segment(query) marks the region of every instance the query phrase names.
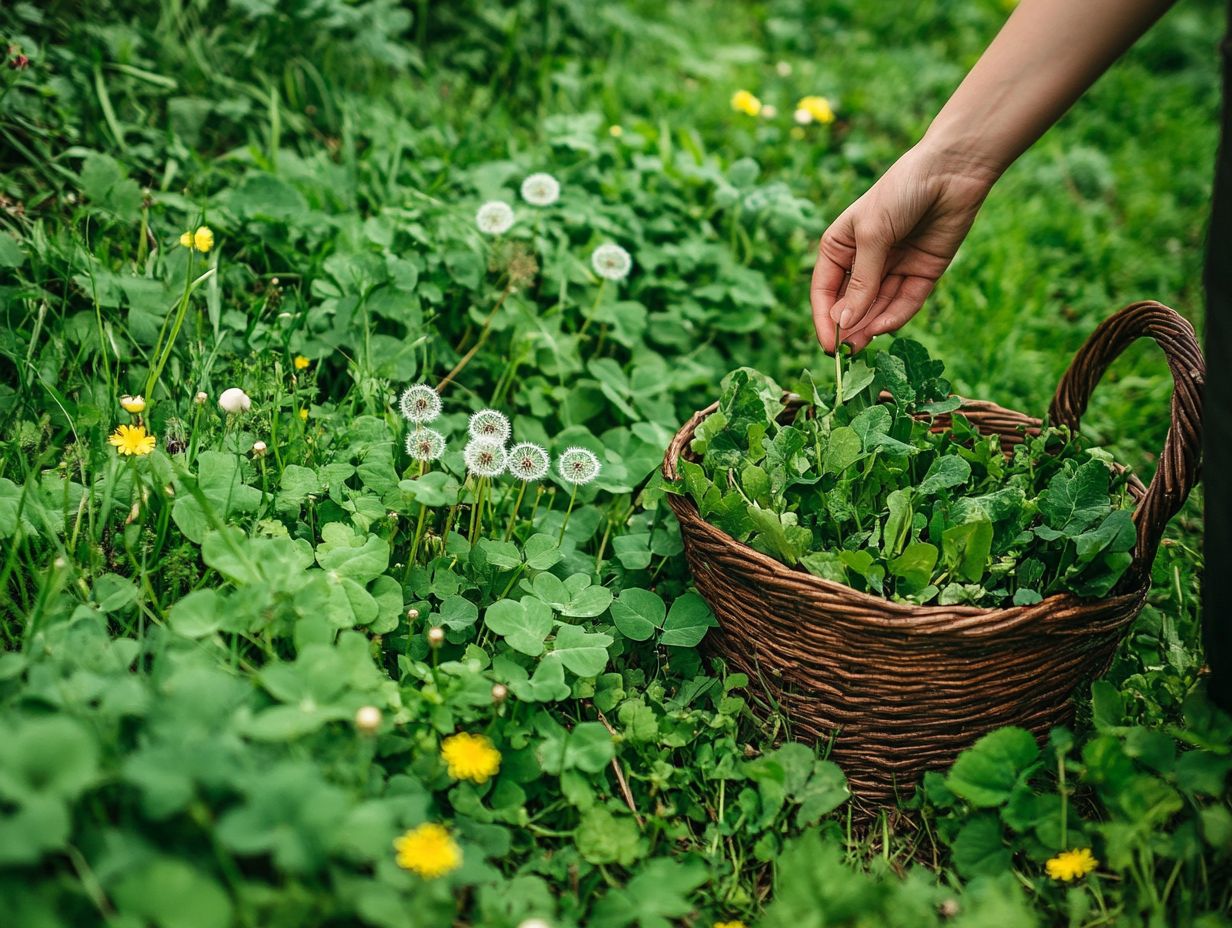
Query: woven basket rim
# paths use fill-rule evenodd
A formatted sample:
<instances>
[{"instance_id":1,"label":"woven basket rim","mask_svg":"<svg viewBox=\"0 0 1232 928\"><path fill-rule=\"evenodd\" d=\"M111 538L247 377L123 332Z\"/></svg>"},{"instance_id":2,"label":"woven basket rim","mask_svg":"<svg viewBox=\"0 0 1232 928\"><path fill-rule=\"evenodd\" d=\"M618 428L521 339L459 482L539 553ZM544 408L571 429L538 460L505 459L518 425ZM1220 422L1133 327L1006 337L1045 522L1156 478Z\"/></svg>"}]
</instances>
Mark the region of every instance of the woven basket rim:
<instances>
[{"instance_id":1,"label":"woven basket rim","mask_svg":"<svg viewBox=\"0 0 1232 928\"><path fill-rule=\"evenodd\" d=\"M690 519L762 569L831 595L843 596L869 610L869 615L847 615L846 619L907 630L914 624L929 625L942 618L950 623L957 618L967 618L971 625L980 625L979 619L997 619L1002 631L1019 624L1029 622L1058 608L1090 607L1094 604L1132 603L1145 597L1150 585L1148 573L1144 582L1102 598L1082 598L1070 592L1052 594L1033 604L990 607L963 605L917 605L863 592L847 585L824 579L765 554L734 538L701 516L695 502L686 495L668 493L668 502L679 519L686 512ZM686 452L699 422L719 407L717 401L694 414L675 434L669 444L661 470L665 479L674 480L677 460ZM989 401L959 397L963 404L956 411L975 409L1020 417L1030 428L1038 428L1043 420ZM1127 487L1138 508L1146 491L1140 480L1131 471ZM801 398L797 395L784 391L784 410ZM1113 466L1123 471L1126 467L1114 461ZM883 613L880 618L873 617L876 612Z\"/></svg>"}]
</instances>

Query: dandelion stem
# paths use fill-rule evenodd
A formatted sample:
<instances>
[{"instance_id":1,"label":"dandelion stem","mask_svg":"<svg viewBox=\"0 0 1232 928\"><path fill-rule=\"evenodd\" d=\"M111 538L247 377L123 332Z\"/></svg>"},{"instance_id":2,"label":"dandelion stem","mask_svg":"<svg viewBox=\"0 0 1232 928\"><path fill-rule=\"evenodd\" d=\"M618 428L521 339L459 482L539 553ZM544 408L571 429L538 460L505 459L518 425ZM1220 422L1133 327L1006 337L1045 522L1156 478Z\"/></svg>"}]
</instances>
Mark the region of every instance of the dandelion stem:
<instances>
[{"instance_id":1,"label":"dandelion stem","mask_svg":"<svg viewBox=\"0 0 1232 928\"><path fill-rule=\"evenodd\" d=\"M576 500L577 490L578 484L572 484L572 490L570 500L562 525L558 541L558 545L562 544L570 516Z\"/></svg>"},{"instance_id":2,"label":"dandelion stem","mask_svg":"<svg viewBox=\"0 0 1232 928\"><path fill-rule=\"evenodd\" d=\"M597 314L604 292L607 281L604 277L600 282L595 301L591 309L591 312L587 315L577 333L579 337L584 335L591 322Z\"/></svg>"},{"instance_id":3,"label":"dandelion stem","mask_svg":"<svg viewBox=\"0 0 1232 928\"><path fill-rule=\"evenodd\" d=\"M485 320L481 331L475 343L462 357L453 368L435 388L438 394L442 392L466 366L485 343L490 334L493 319L513 289L512 279L506 286Z\"/></svg>"},{"instance_id":4,"label":"dandelion stem","mask_svg":"<svg viewBox=\"0 0 1232 928\"><path fill-rule=\"evenodd\" d=\"M426 515L426 504L420 503L416 528L411 550L408 559L408 564L413 564L421 541ZM427 462L421 462L419 476L422 477L426 473L427 467Z\"/></svg>"},{"instance_id":5,"label":"dandelion stem","mask_svg":"<svg viewBox=\"0 0 1232 928\"><path fill-rule=\"evenodd\" d=\"M511 538L517 518L518 512L522 503L526 488L526 481L521 481L520 486L504 537L505 542Z\"/></svg>"}]
</instances>

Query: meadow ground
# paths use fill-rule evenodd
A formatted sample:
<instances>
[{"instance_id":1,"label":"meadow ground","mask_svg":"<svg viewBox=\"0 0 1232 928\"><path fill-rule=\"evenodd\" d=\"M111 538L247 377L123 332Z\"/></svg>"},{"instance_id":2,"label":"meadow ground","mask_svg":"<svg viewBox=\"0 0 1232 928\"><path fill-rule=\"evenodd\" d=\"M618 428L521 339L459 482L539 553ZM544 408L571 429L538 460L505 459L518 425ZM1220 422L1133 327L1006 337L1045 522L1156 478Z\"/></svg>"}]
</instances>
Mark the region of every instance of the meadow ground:
<instances>
[{"instance_id":1,"label":"meadow ground","mask_svg":"<svg viewBox=\"0 0 1232 928\"><path fill-rule=\"evenodd\" d=\"M1232 925L1232 722L1206 702L1200 678L1201 489L1173 522L1154 568L1154 590L1104 680L1077 696L1077 721L1036 748L998 732L866 830L853 827L842 770L749 710L759 688L698 650L714 617L691 588L678 531L653 475L678 424L717 397L724 373L747 364L783 381L833 369L812 338L806 290L817 235L916 139L1010 10L995 0L876 4L844 0L396 3L391 0L113 0L4 4L0 31L0 497L0 924L39 926L626 925ZM1216 139L1221 4L1183 0L996 187L957 260L908 332L944 361L956 392L1042 415L1067 361L1102 317L1134 299L1159 298L1201 326L1201 258ZM1140 345L1109 370L1083 422L1084 434L1147 477L1168 426L1169 372L1155 348ZM593 453L601 470L591 481L465 478L468 415L485 406L509 416L513 441ZM418 381L440 387L444 412L429 425L408 424L398 398ZM592 261L605 242L627 250L631 270ZM560 193L521 186L535 172L552 174ZM793 118L806 96L826 98L809 122ZM1058 853L1091 848L1094 869Z\"/></svg>"}]
</instances>

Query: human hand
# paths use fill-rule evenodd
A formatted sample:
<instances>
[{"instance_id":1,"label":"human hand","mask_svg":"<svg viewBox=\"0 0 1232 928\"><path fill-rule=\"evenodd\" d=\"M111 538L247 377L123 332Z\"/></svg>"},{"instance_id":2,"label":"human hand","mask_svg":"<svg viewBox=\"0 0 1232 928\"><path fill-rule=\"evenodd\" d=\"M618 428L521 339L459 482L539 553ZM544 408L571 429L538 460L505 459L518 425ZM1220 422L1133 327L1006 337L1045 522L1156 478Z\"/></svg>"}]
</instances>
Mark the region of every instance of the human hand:
<instances>
[{"instance_id":1,"label":"human hand","mask_svg":"<svg viewBox=\"0 0 1232 928\"><path fill-rule=\"evenodd\" d=\"M812 313L818 339L827 352L835 351L835 326L839 324L841 340L859 352L877 335L897 330L913 317L953 258L999 171L935 149L923 142L903 155L873 186L834 221L822 236L811 286Z\"/></svg>"}]
</instances>

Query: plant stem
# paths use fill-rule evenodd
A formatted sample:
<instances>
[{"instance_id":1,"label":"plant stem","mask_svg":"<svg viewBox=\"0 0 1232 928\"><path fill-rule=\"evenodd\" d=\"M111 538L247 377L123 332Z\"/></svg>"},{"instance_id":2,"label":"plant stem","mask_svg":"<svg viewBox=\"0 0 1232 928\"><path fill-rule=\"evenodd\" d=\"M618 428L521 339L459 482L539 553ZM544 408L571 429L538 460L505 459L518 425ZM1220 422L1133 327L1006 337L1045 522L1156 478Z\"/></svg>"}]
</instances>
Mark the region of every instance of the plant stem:
<instances>
[{"instance_id":1,"label":"plant stem","mask_svg":"<svg viewBox=\"0 0 1232 928\"><path fill-rule=\"evenodd\" d=\"M572 490L570 500L562 525L558 541L558 545L562 544L570 516L575 503L578 484L574 483Z\"/></svg>"},{"instance_id":2,"label":"plant stem","mask_svg":"<svg viewBox=\"0 0 1232 928\"><path fill-rule=\"evenodd\" d=\"M836 322L835 327L835 356L836 394L836 408L842 405L843 400L840 331L840 327Z\"/></svg>"},{"instance_id":3,"label":"plant stem","mask_svg":"<svg viewBox=\"0 0 1232 928\"><path fill-rule=\"evenodd\" d=\"M511 538L516 522L518 512L522 503L526 488L526 482L522 480L504 537L505 542Z\"/></svg>"}]
</instances>

